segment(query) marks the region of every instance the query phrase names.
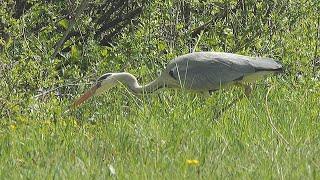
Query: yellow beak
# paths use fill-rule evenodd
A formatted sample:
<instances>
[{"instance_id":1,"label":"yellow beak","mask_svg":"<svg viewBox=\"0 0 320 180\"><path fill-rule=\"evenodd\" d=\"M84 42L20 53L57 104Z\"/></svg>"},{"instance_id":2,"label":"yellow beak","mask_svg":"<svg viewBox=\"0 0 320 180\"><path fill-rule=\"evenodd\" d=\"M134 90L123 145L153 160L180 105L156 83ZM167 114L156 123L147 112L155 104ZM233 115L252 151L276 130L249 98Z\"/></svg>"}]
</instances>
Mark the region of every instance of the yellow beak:
<instances>
[{"instance_id":1,"label":"yellow beak","mask_svg":"<svg viewBox=\"0 0 320 180\"><path fill-rule=\"evenodd\" d=\"M75 108L80 105L85 101L94 95L96 91L98 88L98 86L96 85L94 86L86 92L79 98L74 102L72 107Z\"/></svg>"}]
</instances>

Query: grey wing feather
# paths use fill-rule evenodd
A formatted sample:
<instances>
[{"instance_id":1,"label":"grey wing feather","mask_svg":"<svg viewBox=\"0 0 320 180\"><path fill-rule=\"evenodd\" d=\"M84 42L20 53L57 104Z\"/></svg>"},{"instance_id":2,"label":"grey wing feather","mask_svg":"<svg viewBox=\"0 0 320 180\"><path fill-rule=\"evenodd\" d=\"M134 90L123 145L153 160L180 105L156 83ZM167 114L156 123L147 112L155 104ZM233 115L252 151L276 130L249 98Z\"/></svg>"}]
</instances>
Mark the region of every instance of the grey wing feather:
<instances>
[{"instance_id":1,"label":"grey wing feather","mask_svg":"<svg viewBox=\"0 0 320 180\"><path fill-rule=\"evenodd\" d=\"M182 86L188 89L201 90L213 90L218 89L222 86L231 82L235 81L240 80L247 74L254 73L256 69L249 63L250 57L225 53L218 53L210 52L212 53L205 52L207 53L194 53L182 56L179 57L171 62L171 66L169 68L169 72L170 76L176 80Z\"/></svg>"}]
</instances>

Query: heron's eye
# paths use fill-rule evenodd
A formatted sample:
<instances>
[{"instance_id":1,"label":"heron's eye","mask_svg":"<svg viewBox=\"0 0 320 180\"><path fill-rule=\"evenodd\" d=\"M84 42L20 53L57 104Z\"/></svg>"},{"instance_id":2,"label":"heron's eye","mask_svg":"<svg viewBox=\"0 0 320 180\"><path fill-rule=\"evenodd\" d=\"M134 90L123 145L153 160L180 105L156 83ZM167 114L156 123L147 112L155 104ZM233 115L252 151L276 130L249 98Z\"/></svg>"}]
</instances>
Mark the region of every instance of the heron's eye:
<instances>
[{"instance_id":1,"label":"heron's eye","mask_svg":"<svg viewBox=\"0 0 320 180\"><path fill-rule=\"evenodd\" d=\"M96 84L97 88L100 88L101 86L101 81L98 81Z\"/></svg>"},{"instance_id":2,"label":"heron's eye","mask_svg":"<svg viewBox=\"0 0 320 180\"><path fill-rule=\"evenodd\" d=\"M105 79L106 79L113 74L107 73L109 74L105 74L100 77L99 77L97 81L100 82Z\"/></svg>"}]
</instances>

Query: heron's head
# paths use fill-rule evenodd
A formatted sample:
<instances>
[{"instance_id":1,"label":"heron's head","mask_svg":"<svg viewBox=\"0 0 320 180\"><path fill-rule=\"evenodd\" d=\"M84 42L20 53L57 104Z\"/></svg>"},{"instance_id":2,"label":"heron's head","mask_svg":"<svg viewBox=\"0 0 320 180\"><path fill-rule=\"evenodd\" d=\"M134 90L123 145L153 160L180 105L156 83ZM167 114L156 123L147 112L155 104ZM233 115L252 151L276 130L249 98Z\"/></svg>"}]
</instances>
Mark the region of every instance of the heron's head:
<instances>
[{"instance_id":1,"label":"heron's head","mask_svg":"<svg viewBox=\"0 0 320 180\"><path fill-rule=\"evenodd\" d=\"M116 85L117 83L115 76L116 73L107 73L98 78L96 82L90 89L74 102L73 107L77 107L78 106L91 97L97 95L99 95L105 92Z\"/></svg>"}]
</instances>

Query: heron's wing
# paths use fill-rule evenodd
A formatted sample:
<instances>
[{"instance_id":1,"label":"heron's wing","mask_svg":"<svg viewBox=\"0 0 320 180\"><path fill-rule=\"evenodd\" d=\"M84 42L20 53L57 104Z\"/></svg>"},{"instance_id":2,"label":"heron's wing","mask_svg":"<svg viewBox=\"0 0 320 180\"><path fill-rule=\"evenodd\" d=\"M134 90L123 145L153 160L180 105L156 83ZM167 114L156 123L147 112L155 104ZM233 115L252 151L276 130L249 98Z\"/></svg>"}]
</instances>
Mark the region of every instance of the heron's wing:
<instances>
[{"instance_id":1,"label":"heron's wing","mask_svg":"<svg viewBox=\"0 0 320 180\"><path fill-rule=\"evenodd\" d=\"M212 57L206 57L201 59L191 58L178 61L173 61L172 66L169 71L170 76L176 80L183 87L188 89L201 90L215 90L231 82L241 80L246 74L255 72L255 70L246 59L240 59L211 56Z\"/></svg>"}]
</instances>

